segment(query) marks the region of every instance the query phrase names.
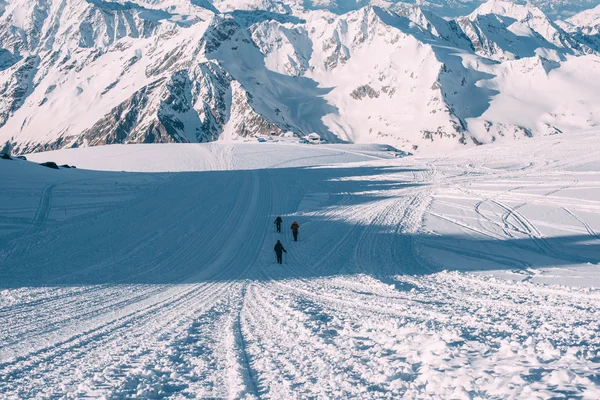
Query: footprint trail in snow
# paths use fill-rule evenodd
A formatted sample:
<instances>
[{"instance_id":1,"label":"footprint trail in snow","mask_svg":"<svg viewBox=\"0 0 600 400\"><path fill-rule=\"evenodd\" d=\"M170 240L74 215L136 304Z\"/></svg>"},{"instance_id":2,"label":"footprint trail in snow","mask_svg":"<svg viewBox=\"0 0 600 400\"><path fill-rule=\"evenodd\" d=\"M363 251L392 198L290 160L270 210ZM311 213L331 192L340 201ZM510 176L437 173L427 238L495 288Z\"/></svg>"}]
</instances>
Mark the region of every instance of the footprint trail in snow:
<instances>
[{"instance_id":1,"label":"footprint trail in snow","mask_svg":"<svg viewBox=\"0 0 600 400\"><path fill-rule=\"evenodd\" d=\"M534 139L527 143L483 147L438 157L393 158L384 146L303 146L287 144L184 145L188 158L176 172L177 146L142 147L134 145L50 152L29 157L78 165L78 170L50 170L25 161L0 161L0 398L466 398L600 398L600 250L600 153L582 149L597 148L597 134L579 134L574 141L565 136ZM280 238L289 252L283 265L276 264L272 245ZM289 226L294 219L300 223L300 241L292 242ZM281 235L272 231L276 215L284 217ZM98 169L100 160L105 160L104 171L83 170L88 165ZM163 159L171 172L162 172L157 159Z\"/></svg>"}]
</instances>

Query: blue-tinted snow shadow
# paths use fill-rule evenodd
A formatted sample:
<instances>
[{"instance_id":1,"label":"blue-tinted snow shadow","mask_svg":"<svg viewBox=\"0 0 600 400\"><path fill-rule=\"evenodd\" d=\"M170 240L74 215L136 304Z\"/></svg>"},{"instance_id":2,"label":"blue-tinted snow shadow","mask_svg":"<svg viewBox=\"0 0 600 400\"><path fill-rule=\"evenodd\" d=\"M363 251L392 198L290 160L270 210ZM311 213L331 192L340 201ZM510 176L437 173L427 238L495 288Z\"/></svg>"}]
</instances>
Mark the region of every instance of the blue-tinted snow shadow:
<instances>
[{"instance_id":1,"label":"blue-tinted snow shadow","mask_svg":"<svg viewBox=\"0 0 600 400\"><path fill-rule=\"evenodd\" d=\"M301 24L306 23L306 20L300 18L290 14L283 14L261 10L235 10L225 14L231 15L242 27L247 28L254 24L269 21L276 21L282 24L290 23L293 24Z\"/></svg>"},{"instance_id":2,"label":"blue-tinted snow shadow","mask_svg":"<svg viewBox=\"0 0 600 400\"><path fill-rule=\"evenodd\" d=\"M0 71L3 71L11 67L22 59L23 57L19 54L14 53L4 48L0 48Z\"/></svg>"},{"instance_id":3,"label":"blue-tinted snow shadow","mask_svg":"<svg viewBox=\"0 0 600 400\"><path fill-rule=\"evenodd\" d=\"M308 61L312 55L312 44L300 42L310 39L291 34L288 38L295 47L297 60L289 59L289 73L280 73L267 67L266 59L269 54L263 54L254 42L248 29L250 25L263 21L274 21L297 24L304 21L294 16L261 11L235 11L220 19L214 20L204 37L206 43L206 55L208 59L216 61L237 81L242 85L247 94L246 102L260 115L265 115L269 121L285 131L293 131L300 134L307 134L315 132L332 142L343 143L323 121L325 116L338 114L339 110L324 98L333 88L319 87L319 83L302 75L310 67ZM257 126L250 126L246 131L256 133L264 128L264 123ZM241 133L246 133L245 121L237 128ZM249 123L258 123L255 119L249 119Z\"/></svg>"},{"instance_id":4,"label":"blue-tinted snow shadow","mask_svg":"<svg viewBox=\"0 0 600 400\"><path fill-rule=\"evenodd\" d=\"M573 54L572 50L568 48L561 48L548 41L539 34L531 35L518 35L504 27L513 25L517 20L510 17L491 14L477 16L478 25L483 29L483 37L489 39L499 47L502 51L509 52L519 57L524 58L536 56L536 50L541 48L552 50L564 57L568 54ZM481 46L486 46L482 38Z\"/></svg>"},{"instance_id":5,"label":"blue-tinted snow shadow","mask_svg":"<svg viewBox=\"0 0 600 400\"><path fill-rule=\"evenodd\" d=\"M462 53L472 54L473 49L470 41L455 21L448 21L425 11L429 22L434 25L429 31L415 24L407 17L375 7L374 11L383 22L422 41L431 45L436 57L443 65L439 75L439 86L445 101L448 105L448 111L459 119L463 129L466 128L466 119L480 117L490 107L491 101L498 91L479 84L480 82L493 79L496 75L467 68L463 63ZM482 58L478 62L492 64L496 62ZM431 31L435 32L439 37L433 35Z\"/></svg>"},{"instance_id":6,"label":"blue-tinted snow shadow","mask_svg":"<svg viewBox=\"0 0 600 400\"><path fill-rule=\"evenodd\" d=\"M307 168L287 168L270 170L195 172L172 174L154 174L162 184L151 191L140 192L133 200L106 206L101 210L75 216L63 221L53 218L51 202L46 225L35 222L22 232L0 240L0 288L37 287L64 285L110 284L160 284L248 279L262 280L323 277L353 274L369 274L385 281L396 274L428 274L442 270L527 270L555 266L600 263L600 239L589 235L499 240L484 236L436 235L403 233L403 227L411 218L413 196L419 185L414 183L413 175L424 171L398 166L394 167ZM381 212L401 224L390 225L387 218L361 219L360 207L375 207L382 201L391 207L382 207ZM281 266L275 264L274 245L278 238L288 248L287 263ZM88 179L114 178L115 173L59 170L63 174L83 174ZM299 243L292 242L289 225L296 219L301 226ZM259 191L254 211L245 207L252 202L253 180L258 178ZM273 222L277 214L284 217L283 233L275 234ZM406 200L408 207L393 207L394 200ZM342 210L359 210L348 218ZM85 196L91 196L88 187L84 185Z\"/></svg>"},{"instance_id":7,"label":"blue-tinted snow shadow","mask_svg":"<svg viewBox=\"0 0 600 400\"><path fill-rule=\"evenodd\" d=\"M220 12L214 5L212 0L191 0L191 4L192 4L199 7L204 8L213 12L218 15Z\"/></svg>"},{"instance_id":8,"label":"blue-tinted snow shadow","mask_svg":"<svg viewBox=\"0 0 600 400\"><path fill-rule=\"evenodd\" d=\"M117 12L120 13L125 13L125 18L133 18L129 13L134 13L140 18L144 20L160 23L161 21L168 20L175 23L181 27L190 27L197 19L193 18L189 15L183 15L171 13L165 10L159 9L147 8L141 5L129 1L121 2L98 0L84 0L88 3L92 4L104 12L109 14ZM207 5L205 8L211 9Z\"/></svg>"},{"instance_id":9,"label":"blue-tinted snow shadow","mask_svg":"<svg viewBox=\"0 0 600 400\"><path fill-rule=\"evenodd\" d=\"M596 51L600 51L600 33L598 34L588 35L581 32L574 34L574 36L578 41L583 43Z\"/></svg>"}]
</instances>

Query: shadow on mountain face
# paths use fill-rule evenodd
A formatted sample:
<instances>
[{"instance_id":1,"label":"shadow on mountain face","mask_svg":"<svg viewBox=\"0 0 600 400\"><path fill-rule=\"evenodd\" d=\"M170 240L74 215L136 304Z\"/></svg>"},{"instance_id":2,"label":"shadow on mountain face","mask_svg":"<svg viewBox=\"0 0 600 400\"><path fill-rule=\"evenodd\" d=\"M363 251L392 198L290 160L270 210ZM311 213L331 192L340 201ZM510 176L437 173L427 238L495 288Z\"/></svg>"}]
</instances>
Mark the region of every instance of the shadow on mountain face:
<instances>
[{"instance_id":1,"label":"shadow on mountain face","mask_svg":"<svg viewBox=\"0 0 600 400\"><path fill-rule=\"evenodd\" d=\"M420 220L421 186L414 183L414 177L426 172L400 167L296 168L265 170L198 172L170 174L122 174L131 177L155 178L160 184L142 190L131 200L115 202L111 198L111 186L102 187L103 192L93 193L87 184L73 185L61 191L59 185L44 195L32 225L0 243L0 288L39 287L108 284L166 284L247 279L264 280L324 277L353 274L369 274L385 281L395 274L428 274L442 270L512 270L523 271L546 267L600 262L600 246L597 238L589 235L541 238L535 237L499 240L484 236L413 234L405 232L407 226ZM60 220L55 204L72 203L74 208L84 207L90 198L105 201L99 209ZM84 174L85 182L107 178L114 181L115 173L62 170L54 173ZM274 243L280 239L288 251L285 265L275 264ZM300 225L299 243L291 241L290 226L295 219ZM282 233L274 233L274 220L279 214L284 220Z\"/></svg>"},{"instance_id":2,"label":"shadow on mountain face","mask_svg":"<svg viewBox=\"0 0 600 400\"><path fill-rule=\"evenodd\" d=\"M460 119L464 127L466 119L480 117L489 108L492 98L501 92L478 85L478 82L495 78L495 75L467 68L463 63L462 53L472 53L472 47L471 43L454 21L447 21L429 13L425 13L431 26L427 25L429 30L417 25L407 17L402 15L392 13L374 6L374 11L384 23L416 38L421 42L430 44L437 60L443 64L439 77L439 87L453 114ZM480 63L492 62L481 58ZM432 31L436 32L435 36Z\"/></svg>"},{"instance_id":3,"label":"shadow on mountain face","mask_svg":"<svg viewBox=\"0 0 600 400\"><path fill-rule=\"evenodd\" d=\"M600 33L591 35L587 35L582 33L578 33L573 36L580 42L594 50L598 52L600 52Z\"/></svg>"},{"instance_id":4,"label":"shadow on mountain face","mask_svg":"<svg viewBox=\"0 0 600 400\"><path fill-rule=\"evenodd\" d=\"M567 49L559 47L547 40L537 32L529 30L522 35L518 35L514 32L507 28L520 21L510 17L490 14L477 16L476 22L482 31L483 36L483 40L488 40L495 44L503 51L512 53L518 58L525 58L537 56L537 50L541 48L554 51L563 58L568 54L573 54L572 49Z\"/></svg>"},{"instance_id":5,"label":"shadow on mountain face","mask_svg":"<svg viewBox=\"0 0 600 400\"><path fill-rule=\"evenodd\" d=\"M212 0L191 0L191 4L192 4L199 7L204 8L213 12L216 14L220 14L220 12L214 5Z\"/></svg>"},{"instance_id":6,"label":"shadow on mountain face","mask_svg":"<svg viewBox=\"0 0 600 400\"><path fill-rule=\"evenodd\" d=\"M466 68L463 64L463 60L459 53L456 49L438 46L433 46L433 49L439 61L444 62L444 69L440 74L440 86L446 100L452 107L452 112L464 122L467 118L476 118L482 116L489 107L494 96L501 92L478 84L478 82L494 79L496 75L491 74Z\"/></svg>"},{"instance_id":7,"label":"shadow on mountain face","mask_svg":"<svg viewBox=\"0 0 600 400\"><path fill-rule=\"evenodd\" d=\"M217 61L234 79L238 81L249 94L248 102L253 110L284 130L300 131L304 134L315 132L332 142L342 142L323 122L323 118L330 114L338 114L339 110L324 98L333 88L321 88L317 82L304 76L284 74L266 68L266 57L255 45L246 27L249 20L275 19L280 18L286 21L293 17L258 11L232 12L233 19L222 19L213 24L205 36L215 43L214 50L207 53L207 58ZM302 49L306 54L299 51L300 63L305 62L303 68L307 68L312 49L312 43L304 43Z\"/></svg>"},{"instance_id":8,"label":"shadow on mountain face","mask_svg":"<svg viewBox=\"0 0 600 400\"><path fill-rule=\"evenodd\" d=\"M444 0L432 0L418 5L423 9L434 12L441 17L456 17L469 14L477 8L485 0L480 0L469 2L452 2L452 6L448 6ZM312 0L303 0L302 5L306 10L326 10L338 15L345 14L349 12L358 10L366 6L371 5L371 2L366 0L336 0L326 3L322 3ZM389 3L396 4L405 4L417 5L418 2L414 0L404 1L393 0Z\"/></svg>"},{"instance_id":9,"label":"shadow on mountain face","mask_svg":"<svg viewBox=\"0 0 600 400\"><path fill-rule=\"evenodd\" d=\"M254 24L269 21L275 21L283 24L287 23L296 24L302 24L306 23L306 20L300 18L292 15L285 14L281 14L273 12L260 10L235 10L229 13L242 27L247 28Z\"/></svg>"},{"instance_id":10,"label":"shadow on mountain face","mask_svg":"<svg viewBox=\"0 0 600 400\"><path fill-rule=\"evenodd\" d=\"M138 4L128 1L121 3L111 1L97 0L84 0L88 3L92 4L101 9L109 11L133 11L138 12L144 14L142 18L146 19L150 19L158 21L168 19L175 15L163 10L146 8Z\"/></svg>"},{"instance_id":11,"label":"shadow on mountain face","mask_svg":"<svg viewBox=\"0 0 600 400\"><path fill-rule=\"evenodd\" d=\"M310 10L326 10L338 15L342 15L352 11L355 11L369 4L369 1L365 0L335 0L327 3L323 5L319 4L314 4L318 1L310 0L303 0L302 5L305 9Z\"/></svg>"},{"instance_id":12,"label":"shadow on mountain face","mask_svg":"<svg viewBox=\"0 0 600 400\"><path fill-rule=\"evenodd\" d=\"M197 19L194 18L186 19L190 16L174 14L162 9L148 8L130 1L120 2L100 0L85 0L86 2L95 6L105 13L124 13L121 15L113 15L112 18L123 18L130 20L133 14L144 20L155 22L160 22L164 20L169 20L181 27L190 27ZM205 0L208 4L203 5L199 3L204 0L192 0L192 3L205 8L210 9L210 5L209 0ZM110 21L106 20L107 25L111 25ZM135 26L134 21L130 21Z\"/></svg>"},{"instance_id":13,"label":"shadow on mountain face","mask_svg":"<svg viewBox=\"0 0 600 400\"><path fill-rule=\"evenodd\" d=\"M14 54L8 50L3 48L0 48L0 71L3 71L11 67L17 63L24 57L20 56L22 55Z\"/></svg>"},{"instance_id":14,"label":"shadow on mountain face","mask_svg":"<svg viewBox=\"0 0 600 400\"><path fill-rule=\"evenodd\" d=\"M424 17L424 21L420 21L416 23L408 17L415 11L411 8L402 8L392 11L373 6L373 11L382 22L401 31L407 35L412 36L424 43L431 43L435 42L441 45L456 47L465 50L471 50L471 43L462 30L457 25L455 20L446 20L433 13L421 10L420 17Z\"/></svg>"}]
</instances>

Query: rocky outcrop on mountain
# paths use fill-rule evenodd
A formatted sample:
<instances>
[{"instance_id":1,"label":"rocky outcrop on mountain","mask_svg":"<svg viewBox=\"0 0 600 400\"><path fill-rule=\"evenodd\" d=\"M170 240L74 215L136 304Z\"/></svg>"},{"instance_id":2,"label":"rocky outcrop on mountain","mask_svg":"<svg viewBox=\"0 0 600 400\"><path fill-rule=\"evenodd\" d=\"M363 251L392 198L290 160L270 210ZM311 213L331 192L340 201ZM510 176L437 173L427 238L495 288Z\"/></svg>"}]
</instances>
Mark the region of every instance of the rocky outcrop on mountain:
<instances>
[{"instance_id":1,"label":"rocky outcrop on mountain","mask_svg":"<svg viewBox=\"0 0 600 400\"><path fill-rule=\"evenodd\" d=\"M583 44L568 34L539 9L508 2L491 0L466 17L459 18L457 22L470 41L477 54L500 61L542 55L548 58L559 60L564 59L567 55L582 54L592 51Z\"/></svg>"},{"instance_id":2,"label":"rocky outcrop on mountain","mask_svg":"<svg viewBox=\"0 0 600 400\"><path fill-rule=\"evenodd\" d=\"M570 27L578 29L585 35L600 35L600 4L594 8L584 11L573 16L567 19L566 22Z\"/></svg>"},{"instance_id":3,"label":"rocky outcrop on mountain","mask_svg":"<svg viewBox=\"0 0 600 400\"><path fill-rule=\"evenodd\" d=\"M39 57L33 55L24 59L14 66L11 71L3 75L6 79L2 83L0 80L0 127L4 125L15 111L21 107L34 88L34 79L39 63Z\"/></svg>"},{"instance_id":4,"label":"rocky outcrop on mountain","mask_svg":"<svg viewBox=\"0 0 600 400\"><path fill-rule=\"evenodd\" d=\"M564 21L559 21L557 22L564 30L568 32L578 40L597 52L600 52L600 4L598 6L592 9L581 12Z\"/></svg>"},{"instance_id":5,"label":"rocky outcrop on mountain","mask_svg":"<svg viewBox=\"0 0 600 400\"><path fill-rule=\"evenodd\" d=\"M553 20L537 7L496 0L485 3L466 16L449 19L437 15L432 4L390 3L384 8L367 5L345 9L333 1L321 11L307 4L256 1L239 5L225 1L217 5L179 0L136 1L98 0L9 0L1 11L0 22L0 142L10 142L16 153L71 147L123 143L190 142L236 140L291 131L298 134L316 132L330 141L383 142L411 150L448 149L593 127L600 123L599 43L592 10L563 22Z\"/></svg>"}]
</instances>

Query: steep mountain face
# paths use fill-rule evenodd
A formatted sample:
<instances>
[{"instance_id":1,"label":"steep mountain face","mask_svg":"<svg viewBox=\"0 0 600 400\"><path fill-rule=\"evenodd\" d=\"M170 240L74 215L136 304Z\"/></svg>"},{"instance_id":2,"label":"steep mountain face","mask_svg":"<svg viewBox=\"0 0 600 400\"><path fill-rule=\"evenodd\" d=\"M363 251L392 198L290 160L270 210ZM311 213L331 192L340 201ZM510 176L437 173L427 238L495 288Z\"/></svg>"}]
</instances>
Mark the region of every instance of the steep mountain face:
<instances>
[{"instance_id":1,"label":"steep mountain face","mask_svg":"<svg viewBox=\"0 0 600 400\"><path fill-rule=\"evenodd\" d=\"M580 13L575 15L567 20L568 24L574 27L581 29L581 31L587 35L596 35L600 34L600 4L598 6L592 9L584 11Z\"/></svg>"},{"instance_id":2,"label":"steep mountain face","mask_svg":"<svg viewBox=\"0 0 600 400\"><path fill-rule=\"evenodd\" d=\"M483 5L470 15L459 19L458 23L469 38L477 54L500 61L538 55L548 59L559 61L565 59L566 55L575 55L592 52L586 46L573 38L545 15L541 10L508 2L491 1Z\"/></svg>"},{"instance_id":3,"label":"steep mountain face","mask_svg":"<svg viewBox=\"0 0 600 400\"><path fill-rule=\"evenodd\" d=\"M16 152L117 143L196 142L234 139L292 131L300 135L315 132L335 141L386 143L417 151L446 149L596 126L600 121L600 60L593 30L582 14L562 23L553 21L537 8L500 1L487 2L467 16L454 19L442 18L428 8L399 3L380 6L348 7L348 12L340 13L338 3L311 8L332 8L335 12L312 9L306 4L263 1L243 4L174 0L123 2L96 0L8 0L0 18L0 143L11 142Z\"/></svg>"},{"instance_id":4,"label":"steep mountain face","mask_svg":"<svg viewBox=\"0 0 600 400\"><path fill-rule=\"evenodd\" d=\"M592 9L584 11L569 18L565 21L558 21L559 25L568 32L575 37L581 42L584 43L596 51L600 51L600 5Z\"/></svg>"}]
</instances>

